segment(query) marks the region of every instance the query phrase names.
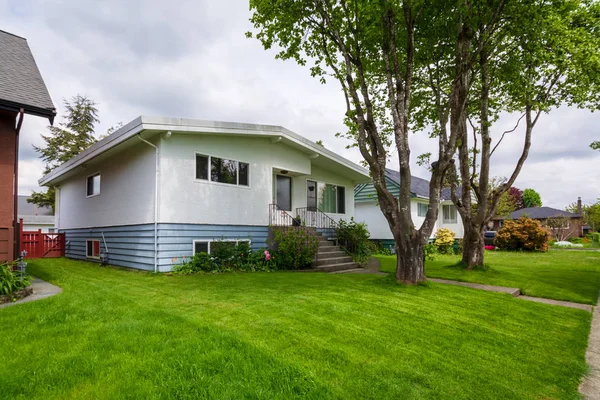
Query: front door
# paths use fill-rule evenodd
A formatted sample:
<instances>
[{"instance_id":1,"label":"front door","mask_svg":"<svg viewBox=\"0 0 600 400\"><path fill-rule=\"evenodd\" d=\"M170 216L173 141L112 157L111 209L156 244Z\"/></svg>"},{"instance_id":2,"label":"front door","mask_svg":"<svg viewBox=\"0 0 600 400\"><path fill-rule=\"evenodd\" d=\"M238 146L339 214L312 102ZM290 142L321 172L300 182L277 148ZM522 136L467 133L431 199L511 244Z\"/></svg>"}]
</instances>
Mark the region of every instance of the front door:
<instances>
[{"instance_id":1,"label":"front door","mask_svg":"<svg viewBox=\"0 0 600 400\"><path fill-rule=\"evenodd\" d=\"M308 180L307 183L307 209L310 211L315 211L317 208L317 183L314 181Z\"/></svg>"},{"instance_id":2,"label":"front door","mask_svg":"<svg viewBox=\"0 0 600 400\"><path fill-rule=\"evenodd\" d=\"M292 211L292 193L291 191L292 187L291 182L291 177L285 176L277 175L276 180L276 204L282 209L286 211Z\"/></svg>"}]
</instances>

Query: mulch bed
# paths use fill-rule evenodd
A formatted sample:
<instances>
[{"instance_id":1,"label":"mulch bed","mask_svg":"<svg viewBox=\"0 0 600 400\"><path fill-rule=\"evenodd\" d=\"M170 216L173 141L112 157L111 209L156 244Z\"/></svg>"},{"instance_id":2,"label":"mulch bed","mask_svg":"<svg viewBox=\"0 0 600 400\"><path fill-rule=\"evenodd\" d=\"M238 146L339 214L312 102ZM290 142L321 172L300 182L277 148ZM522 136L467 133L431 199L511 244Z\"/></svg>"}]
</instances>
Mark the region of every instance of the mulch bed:
<instances>
[{"instance_id":1,"label":"mulch bed","mask_svg":"<svg viewBox=\"0 0 600 400\"><path fill-rule=\"evenodd\" d=\"M13 302L14 301L21 299L30 295L33 293L33 289L31 287L27 287L10 295L4 295L0 296L0 304Z\"/></svg>"}]
</instances>

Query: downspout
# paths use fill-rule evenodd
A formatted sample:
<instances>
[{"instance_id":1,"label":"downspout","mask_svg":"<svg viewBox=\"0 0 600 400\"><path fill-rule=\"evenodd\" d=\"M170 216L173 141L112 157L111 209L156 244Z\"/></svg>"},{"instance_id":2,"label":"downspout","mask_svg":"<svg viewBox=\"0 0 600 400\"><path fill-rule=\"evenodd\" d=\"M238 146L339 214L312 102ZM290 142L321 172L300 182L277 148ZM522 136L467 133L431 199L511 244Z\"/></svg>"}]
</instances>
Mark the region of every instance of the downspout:
<instances>
[{"instance_id":1,"label":"downspout","mask_svg":"<svg viewBox=\"0 0 600 400\"><path fill-rule=\"evenodd\" d=\"M159 209L158 205L159 195L159 185L160 163L160 151L159 147L148 141L142 137L140 133L136 134L140 140L145 143L155 148L156 152L156 164L155 187L154 212L154 273L158 272L158 229Z\"/></svg>"},{"instance_id":2,"label":"downspout","mask_svg":"<svg viewBox=\"0 0 600 400\"><path fill-rule=\"evenodd\" d=\"M15 132L15 145L14 168L14 195L13 202L14 200L13 220L14 234L13 251L16 253L12 256L16 258L20 257L20 231L18 227L18 170L19 148L19 137L24 117L24 110L22 107L19 112L19 120L18 120Z\"/></svg>"}]
</instances>

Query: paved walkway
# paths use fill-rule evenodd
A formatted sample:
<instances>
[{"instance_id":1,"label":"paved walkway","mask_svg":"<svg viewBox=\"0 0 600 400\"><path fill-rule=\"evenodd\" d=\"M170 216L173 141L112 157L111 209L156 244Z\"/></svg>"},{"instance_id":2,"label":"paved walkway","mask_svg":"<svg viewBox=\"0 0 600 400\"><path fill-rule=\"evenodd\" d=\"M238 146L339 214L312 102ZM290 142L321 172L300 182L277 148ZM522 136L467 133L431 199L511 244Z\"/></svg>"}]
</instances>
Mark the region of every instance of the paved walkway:
<instances>
[{"instance_id":1,"label":"paved walkway","mask_svg":"<svg viewBox=\"0 0 600 400\"><path fill-rule=\"evenodd\" d=\"M499 286L487 285L449 280L430 278L428 280L439 283L472 288L482 290L494 292L506 293L520 299L541 303L566 307L580 309L590 312L592 311L593 306L585 304L543 298L521 295L520 289Z\"/></svg>"},{"instance_id":2,"label":"paved walkway","mask_svg":"<svg viewBox=\"0 0 600 400\"><path fill-rule=\"evenodd\" d=\"M49 297L58 294L63 290L59 287L37 278L34 278L32 282L31 287L34 293L26 297L18 300L14 302L0 304L0 308L3 308L23 303L37 300Z\"/></svg>"},{"instance_id":3,"label":"paved walkway","mask_svg":"<svg viewBox=\"0 0 600 400\"><path fill-rule=\"evenodd\" d=\"M586 351L586 361L590 368L589 373L584 378L579 388L580 393L584 396L585 399L600 399L600 309L596 306L593 313L591 329L588 342L588 347Z\"/></svg>"}]
</instances>

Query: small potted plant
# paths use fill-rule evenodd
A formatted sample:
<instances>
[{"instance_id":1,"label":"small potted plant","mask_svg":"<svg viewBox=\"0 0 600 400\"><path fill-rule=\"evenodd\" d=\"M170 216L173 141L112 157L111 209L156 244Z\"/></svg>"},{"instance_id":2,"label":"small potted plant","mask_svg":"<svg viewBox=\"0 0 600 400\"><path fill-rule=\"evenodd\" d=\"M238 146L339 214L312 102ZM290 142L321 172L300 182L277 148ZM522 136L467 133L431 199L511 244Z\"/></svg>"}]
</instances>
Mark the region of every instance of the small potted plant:
<instances>
[{"instance_id":1,"label":"small potted plant","mask_svg":"<svg viewBox=\"0 0 600 400\"><path fill-rule=\"evenodd\" d=\"M300 216L296 216L296 217L292 219L292 226L296 227L300 227L302 223Z\"/></svg>"}]
</instances>

